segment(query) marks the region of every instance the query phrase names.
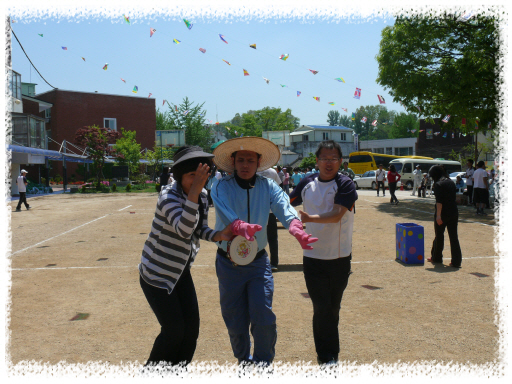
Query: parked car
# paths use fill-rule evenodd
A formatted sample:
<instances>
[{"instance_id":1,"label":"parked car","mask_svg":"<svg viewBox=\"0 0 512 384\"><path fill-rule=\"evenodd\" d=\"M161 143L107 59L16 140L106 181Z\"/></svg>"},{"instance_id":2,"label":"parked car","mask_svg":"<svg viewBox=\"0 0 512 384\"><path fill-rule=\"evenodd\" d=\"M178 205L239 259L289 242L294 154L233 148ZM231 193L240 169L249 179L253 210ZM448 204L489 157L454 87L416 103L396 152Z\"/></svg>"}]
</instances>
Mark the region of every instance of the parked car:
<instances>
[{"instance_id":1,"label":"parked car","mask_svg":"<svg viewBox=\"0 0 512 384\"><path fill-rule=\"evenodd\" d=\"M363 188L370 188L376 191L377 187L375 170L372 171L368 171L364 173L364 174L360 176L356 176L353 181L356 187L356 189ZM386 173L386 179L384 183L385 188L388 188L387 175L387 171L385 171ZM401 183L399 180L397 183L397 188L401 188Z\"/></svg>"}]
</instances>

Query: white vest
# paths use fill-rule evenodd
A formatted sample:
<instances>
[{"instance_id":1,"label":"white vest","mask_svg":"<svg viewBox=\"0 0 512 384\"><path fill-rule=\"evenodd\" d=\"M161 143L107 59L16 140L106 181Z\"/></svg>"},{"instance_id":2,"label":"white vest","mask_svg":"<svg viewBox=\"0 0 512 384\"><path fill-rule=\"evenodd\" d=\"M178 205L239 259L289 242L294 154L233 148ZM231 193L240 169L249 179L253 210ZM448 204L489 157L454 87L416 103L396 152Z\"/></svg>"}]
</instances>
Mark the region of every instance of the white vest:
<instances>
[{"instance_id":1,"label":"white vest","mask_svg":"<svg viewBox=\"0 0 512 384\"><path fill-rule=\"evenodd\" d=\"M17 179L18 192L26 192L26 187L24 181L24 176L20 175Z\"/></svg>"}]
</instances>

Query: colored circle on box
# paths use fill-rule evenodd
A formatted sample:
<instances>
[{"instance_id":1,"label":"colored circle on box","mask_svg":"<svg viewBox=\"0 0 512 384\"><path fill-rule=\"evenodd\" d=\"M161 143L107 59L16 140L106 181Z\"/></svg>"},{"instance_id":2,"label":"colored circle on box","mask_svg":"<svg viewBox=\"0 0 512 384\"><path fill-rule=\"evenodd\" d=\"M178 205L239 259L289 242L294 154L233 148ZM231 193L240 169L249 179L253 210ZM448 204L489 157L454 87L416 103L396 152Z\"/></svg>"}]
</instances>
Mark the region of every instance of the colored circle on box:
<instances>
[{"instance_id":1,"label":"colored circle on box","mask_svg":"<svg viewBox=\"0 0 512 384\"><path fill-rule=\"evenodd\" d=\"M403 241L403 237L401 237L401 241Z\"/></svg>"},{"instance_id":2,"label":"colored circle on box","mask_svg":"<svg viewBox=\"0 0 512 384\"><path fill-rule=\"evenodd\" d=\"M419 239L422 239L423 238L423 234L420 233L418 236Z\"/></svg>"},{"instance_id":3,"label":"colored circle on box","mask_svg":"<svg viewBox=\"0 0 512 384\"><path fill-rule=\"evenodd\" d=\"M412 230L411 232L410 230L408 233L409 236L412 236L413 234Z\"/></svg>"},{"instance_id":4,"label":"colored circle on box","mask_svg":"<svg viewBox=\"0 0 512 384\"><path fill-rule=\"evenodd\" d=\"M406 231L404 228L403 232L403 236L406 236Z\"/></svg>"},{"instance_id":5,"label":"colored circle on box","mask_svg":"<svg viewBox=\"0 0 512 384\"><path fill-rule=\"evenodd\" d=\"M422 255L418 255L418 260L422 260L423 258L423 256Z\"/></svg>"},{"instance_id":6,"label":"colored circle on box","mask_svg":"<svg viewBox=\"0 0 512 384\"><path fill-rule=\"evenodd\" d=\"M409 250L409 254L415 254L416 252L416 248L414 247L410 247Z\"/></svg>"}]
</instances>

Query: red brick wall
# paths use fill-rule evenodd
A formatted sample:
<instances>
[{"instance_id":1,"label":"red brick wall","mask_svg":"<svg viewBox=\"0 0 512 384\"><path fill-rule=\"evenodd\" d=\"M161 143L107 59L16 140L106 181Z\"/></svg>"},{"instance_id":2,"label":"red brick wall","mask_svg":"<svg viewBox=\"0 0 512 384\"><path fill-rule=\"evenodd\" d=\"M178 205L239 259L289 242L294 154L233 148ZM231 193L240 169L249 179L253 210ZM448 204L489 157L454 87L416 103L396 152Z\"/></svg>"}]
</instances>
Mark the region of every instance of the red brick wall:
<instances>
[{"instance_id":1,"label":"red brick wall","mask_svg":"<svg viewBox=\"0 0 512 384\"><path fill-rule=\"evenodd\" d=\"M52 103L50 122L46 124L46 129L51 131L51 138L60 144L64 140L75 144L75 135L77 130L85 126L96 125L103 128L105 118L115 118L119 132L122 126L125 130L136 131L136 141L141 144L141 150L145 148L152 149L155 143L156 115L155 100L140 97L111 95L96 93L86 93L70 91L55 90L35 96L35 98ZM54 168L52 174L58 173L62 174L62 162L54 162ZM76 169L76 163L67 163L67 170L68 178ZM48 149L59 150L59 145L49 142ZM39 116L45 116L43 111Z\"/></svg>"}]
</instances>

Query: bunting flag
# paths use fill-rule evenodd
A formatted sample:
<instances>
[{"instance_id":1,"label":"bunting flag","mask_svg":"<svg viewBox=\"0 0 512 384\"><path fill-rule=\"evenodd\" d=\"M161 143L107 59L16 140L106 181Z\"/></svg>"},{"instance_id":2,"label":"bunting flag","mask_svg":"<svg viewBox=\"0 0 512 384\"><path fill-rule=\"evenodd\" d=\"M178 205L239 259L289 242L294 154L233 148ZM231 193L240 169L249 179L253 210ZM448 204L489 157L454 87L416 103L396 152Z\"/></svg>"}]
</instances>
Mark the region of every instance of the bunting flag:
<instances>
[{"instance_id":1,"label":"bunting flag","mask_svg":"<svg viewBox=\"0 0 512 384\"><path fill-rule=\"evenodd\" d=\"M223 59L222 60L229 65L231 65L229 62Z\"/></svg>"},{"instance_id":2,"label":"bunting flag","mask_svg":"<svg viewBox=\"0 0 512 384\"><path fill-rule=\"evenodd\" d=\"M359 99L360 99L361 94L361 90L360 88L356 88L354 95L354 98Z\"/></svg>"},{"instance_id":3,"label":"bunting flag","mask_svg":"<svg viewBox=\"0 0 512 384\"><path fill-rule=\"evenodd\" d=\"M108 66L108 63L106 63L103 68L103 70L107 70Z\"/></svg>"},{"instance_id":4,"label":"bunting flag","mask_svg":"<svg viewBox=\"0 0 512 384\"><path fill-rule=\"evenodd\" d=\"M67 50L67 47L62 47L63 50Z\"/></svg>"},{"instance_id":5,"label":"bunting flag","mask_svg":"<svg viewBox=\"0 0 512 384\"><path fill-rule=\"evenodd\" d=\"M255 49L256 49L256 44L252 44L248 46L252 48Z\"/></svg>"},{"instance_id":6,"label":"bunting flag","mask_svg":"<svg viewBox=\"0 0 512 384\"><path fill-rule=\"evenodd\" d=\"M416 105L416 107L419 111L421 114L421 110L420 106Z\"/></svg>"},{"instance_id":7,"label":"bunting flag","mask_svg":"<svg viewBox=\"0 0 512 384\"><path fill-rule=\"evenodd\" d=\"M205 49L201 48L198 49L203 53L207 52L206 51Z\"/></svg>"},{"instance_id":8,"label":"bunting flag","mask_svg":"<svg viewBox=\"0 0 512 384\"><path fill-rule=\"evenodd\" d=\"M445 132L442 137L445 138L447 137L447 132Z\"/></svg>"},{"instance_id":9,"label":"bunting flag","mask_svg":"<svg viewBox=\"0 0 512 384\"><path fill-rule=\"evenodd\" d=\"M492 127L492 125L490 121L488 124L488 129L491 129Z\"/></svg>"},{"instance_id":10,"label":"bunting flag","mask_svg":"<svg viewBox=\"0 0 512 384\"><path fill-rule=\"evenodd\" d=\"M345 108L342 108L342 111L343 109L346 113L347 112L349 111Z\"/></svg>"},{"instance_id":11,"label":"bunting flag","mask_svg":"<svg viewBox=\"0 0 512 384\"><path fill-rule=\"evenodd\" d=\"M37 34L42 37L43 37L43 34Z\"/></svg>"},{"instance_id":12,"label":"bunting flag","mask_svg":"<svg viewBox=\"0 0 512 384\"><path fill-rule=\"evenodd\" d=\"M368 120L367 119L364 115L363 118L361 120L362 123L364 123Z\"/></svg>"},{"instance_id":13,"label":"bunting flag","mask_svg":"<svg viewBox=\"0 0 512 384\"><path fill-rule=\"evenodd\" d=\"M315 75L319 72L314 70L309 69L309 71L313 73Z\"/></svg>"},{"instance_id":14,"label":"bunting flag","mask_svg":"<svg viewBox=\"0 0 512 384\"><path fill-rule=\"evenodd\" d=\"M164 98L162 106L164 106L166 101Z\"/></svg>"},{"instance_id":15,"label":"bunting flag","mask_svg":"<svg viewBox=\"0 0 512 384\"><path fill-rule=\"evenodd\" d=\"M136 86L135 85L132 91L133 93L137 93L138 91L138 87Z\"/></svg>"},{"instance_id":16,"label":"bunting flag","mask_svg":"<svg viewBox=\"0 0 512 384\"><path fill-rule=\"evenodd\" d=\"M173 42L176 44L178 44L182 41L175 39L173 39Z\"/></svg>"},{"instance_id":17,"label":"bunting flag","mask_svg":"<svg viewBox=\"0 0 512 384\"><path fill-rule=\"evenodd\" d=\"M175 107L175 111L178 112L178 109L176 104Z\"/></svg>"},{"instance_id":18,"label":"bunting flag","mask_svg":"<svg viewBox=\"0 0 512 384\"><path fill-rule=\"evenodd\" d=\"M374 120L372 123L373 126L377 126L377 120Z\"/></svg>"},{"instance_id":19,"label":"bunting flag","mask_svg":"<svg viewBox=\"0 0 512 384\"><path fill-rule=\"evenodd\" d=\"M461 125L463 127L467 126L466 125L466 118L462 118Z\"/></svg>"},{"instance_id":20,"label":"bunting flag","mask_svg":"<svg viewBox=\"0 0 512 384\"><path fill-rule=\"evenodd\" d=\"M442 132L435 132L433 133L436 137L437 136Z\"/></svg>"},{"instance_id":21,"label":"bunting flag","mask_svg":"<svg viewBox=\"0 0 512 384\"><path fill-rule=\"evenodd\" d=\"M462 136L466 137L466 133L462 133Z\"/></svg>"},{"instance_id":22,"label":"bunting flag","mask_svg":"<svg viewBox=\"0 0 512 384\"><path fill-rule=\"evenodd\" d=\"M407 132L410 132L409 128L407 128Z\"/></svg>"},{"instance_id":23,"label":"bunting flag","mask_svg":"<svg viewBox=\"0 0 512 384\"><path fill-rule=\"evenodd\" d=\"M316 101L320 101L320 97L313 97Z\"/></svg>"},{"instance_id":24,"label":"bunting flag","mask_svg":"<svg viewBox=\"0 0 512 384\"><path fill-rule=\"evenodd\" d=\"M153 94L149 93L148 98L149 99L152 95Z\"/></svg>"},{"instance_id":25,"label":"bunting flag","mask_svg":"<svg viewBox=\"0 0 512 384\"><path fill-rule=\"evenodd\" d=\"M230 131L230 128L229 127L225 127L226 129Z\"/></svg>"},{"instance_id":26,"label":"bunting flag","mask_svg":"<svg viewBox=\"0 0 512 384\"><path fill-rule=\"evenodd\" d=\"M335 105L335 102L330 102L327 104L331 105Z\"/></svg>"},{"instance_id":27,"label":"bunting flag","mask_svg":"<svg viewBox=\"0 0 512 384\"><path fill-rule=\"evenodd\" d=\"M411 133L413 133L413 135L416 131L416 129L412 130L411 129Z\"/></svg>"},{"instance_id":28,"label":"bunting flag","mask_svg":"<svg viewBox=\"0 0 512 384\"><path fill-rule=\"evenodd\" d=\"M419 130L419 132L424 132L426 130Z\"/></svg>"},{"instance_id":29,"label":"bunting flag","mask_svg":"<svg viewBox=\"0 0 512 384\"><path fill-rule=\"evenodd\" d=\"M219 34L220 39L227 44L229 43L225 40L223 35Z\"/></svg>"},{"instance_id":30,"label":"bunting flag","mask_svg":"<svg viewBox=\"0 0 512 384\"><path fill-rule=\"evenodd\" d=\"M268 84L269 84L269 79L268 79L264 77L263 76L264 81Z\"/></svg>"},{"instance_id":31,"label":"bunting flag","mask_svg":"<svg viewBox=\"0 0 512 384\"><path fill-rule=\"evenodd\" d=\"M334 79L338 81L338 82L342 82L345 83L344 79L340 77Z\"/></svg>"},{"instance_id":32,"label":"bunting flag","mask_svg":"<svg viewBox=\"0 0 512 384\"><path fill-rule=\"evenodd\" d=\"M243 137L244 134L243 133L239 136L242 137Z\"/></svg>"},{"instance_id":33,"label":"bunting flag","mask_svg":"<svg viewBox=\"0 0 512 384\"><path fill-rule=\"evenodd\" d=\"M447 123L448 123L449 119L450 119L450 115L446 115L444 118L443 120L442 118L442 122Z\"/></svg>"},{"instance_id":34,"label":"bunting flag","mask_svg":"<svg viewBox=\"0 0 512 384\"><path fill-rule=\"evenodd\" d=\"M478 120L475 120L475 130L478 130L479 126L478 125Z\"/></svg>"},{"instance_id":35,"label":"bunting flag","mask_svg":"<svg viewBox=\"0 0 512 384\"><path fill-rule=\"evenodd\" d=\"M470 12L464 12L464 13L461 17L462 19L467 21L468 20L473 16L473 11L468 11Z\"/></svg>"},{"instance_id":36,"label":"bunting flag","mask_svg":"<svg viewBox=\"0 0 512 384\"><path fill-rule=\"evenodd\" d=\"M284 61L286 61L289 56L289 54L283 54L278 58Z\"/></svg>"},{"instance_id":37,"label":"bunting flag","mask_svg":"<svg viewBox=\"0 0 512 384\"><path fill-rule=\"evenodd\" d=\"M355 118L355 113L352 113L352 116L351 118L354 122Z\"/></svg>"},{"instance_id":38,"label":"bunting flag","mask_svg":"<svg viewBox=\"0 0 512 384\"><path fill-rule=\"evenodd\" d=\"M156 31L156 29L152 28L150 28L150 37L152 37L152 36Z\"/></svg>"},{"instance_id":39,"label":"bunting flag","mask_svg":"<svg viewBox=\"0 0 512 384\"><path fill-rule=\"evenodd\" d=\"M82 57L83 61L86 61L84 57Z\"/></svg>"},{"instance_id":40,"label":"bunting flag","mask_svg":"<svg viewBox=\"0 0 512 384\"><path fill-rule=\"evenodd\" d=\"M452 140L454 137L454 132L452 132Z\"/></svg>"},{"instance_id":41,"label":"bunting flag","mask_svg":"<svg viewBox=\"0 0 512 384\"><path fill-rule=\"evenodd\" d=\"M298 98L301 94L301 92L299 91L297 91L297 96Z\"/></svg>"},{"instance_id":42,"label":"bunting flag","mask_svg":"<svg viewBox=\"0 0 512 384\"><path fill-rule=\"evenodd\" d=\"M378 99L380 103L381 104L385 104L385 100L381 95L377 95Z\"/></svg>"},{"instance_id":43,"label":"bunting flag","mask_svg":"<svg viewBox=\"0 0 512 384\"><path fill-rule=\"evenodd\" d=\"M238 135L238 133L236 129L235 131L235 135Z\"/></svg>"},{"instance_id":44,"label":"bunting flag","mask_svg":"<svg viewBox=\"0 0 512 384\"><path fill-rule=\"evenodd\" d=\"M125 15L123 15L124 19L126 23L130 24L130 22L129 17L128 17Z\"/></svg>"},{"instance_id":45,"label":"bunting flag","mask_svg":"<svg viewBox=\"0 0 512 384\"><path fill-rule=\"evenodd\" d=\"M184 19L182 20L184 21L186 25L189 30L192 28L193 24L191 24L188 20Z\"/></svg>"},{"instance_id":46,"label":"bunting flag","mask_svg":"<svg viewBox=\"0 0 512 384\"><path fill-rule=\"evenodd\" d=\"M221 123L217 122L214 124L218 125Z\"/></svg>"},{"instance_id":47,"label":"bunting flag","mask_svg":"<svg viewBox=\"0 0 512 384\"><path fill-rule=\"evenodd\" d=\"M126 82L122 77L121 79L125 84Z\"/></svg>"},{"instance_id":48,"label":"bunting flag","mask_svg":"<svg viewBox=\"0 0 512 384\"><path fill-rule=\"evenodd\" d=\"M283 88L286 87L287 87L287 85L280 84L282 88L283 86Z\"/></svg>"},{"instance_id":49,"label":"bunting flag","mask_svg":"<svg viewBox=\"0 0 512 384\"><path fill-rule=\"evenodd\" d=\"M249 76L249 74L244 68L243 70L244 76Z\"/></svg>"},{"instance_id":50,"label":"bunting flag","mask_svg":"<svg viewBox=\"0 0 512 384\"><path fill-rule=\"evenodd\" d=\"M186 110L182 113L186 116L190 111L189 110Z\"/></svg>"}]
</instances>

